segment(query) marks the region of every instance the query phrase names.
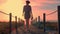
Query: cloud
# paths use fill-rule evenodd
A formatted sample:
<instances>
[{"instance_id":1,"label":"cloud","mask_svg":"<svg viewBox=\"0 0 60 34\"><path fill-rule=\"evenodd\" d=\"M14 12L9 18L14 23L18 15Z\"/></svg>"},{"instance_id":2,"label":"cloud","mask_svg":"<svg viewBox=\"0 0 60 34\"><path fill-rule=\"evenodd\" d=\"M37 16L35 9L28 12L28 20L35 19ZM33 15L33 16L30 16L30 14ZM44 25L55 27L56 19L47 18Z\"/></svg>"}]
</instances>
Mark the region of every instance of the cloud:
<instances>
[{"instance_id":1,"label":"cloud","mask_svg":"<svg viewBox=\"0 0 60 34\"><path fill-rule=\"evenodd\" d=\"M57 6L60 5L60 1L58 0L31 0L32 6L35 8L39 9L40 11L40 9L49 10L56 10Z\"/></svg>"},{"instance_id":2,"label":"cloud","mask_svg":"<svg viewBox=\"0 0 60 34\"><path fill-rule=\"evenodd\" d=\"M47 9L52 10L56 10L58 5L59 4L46 4L46 5L38 7L38 8L46 10Z\"/></svg>"}]
</instances>

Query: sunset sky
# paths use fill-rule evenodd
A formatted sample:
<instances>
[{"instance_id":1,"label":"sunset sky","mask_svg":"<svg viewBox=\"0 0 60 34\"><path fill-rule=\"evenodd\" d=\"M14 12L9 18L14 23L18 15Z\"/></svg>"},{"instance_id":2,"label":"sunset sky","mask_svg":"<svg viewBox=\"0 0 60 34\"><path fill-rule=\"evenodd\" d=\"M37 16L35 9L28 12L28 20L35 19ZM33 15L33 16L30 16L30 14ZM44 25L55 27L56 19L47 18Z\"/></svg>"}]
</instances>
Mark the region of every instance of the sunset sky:
<instances>
[{"instance_id":1,"label":"sunset sky","mask_svg":"<svg viewBox=\"0 0 60 34\"><path fill-rule=\"evenodd\" d=\"M60 5L60 0L28 0L32 3L29 4L32 6L33 17L36 18L38 16L42 17L41 18L42 21L43 18L43 13L44 13L48 14L57 10L57 6ZM24 16L22 16L23 12L23 6L25 5L25 1L27 0L0 0L0 11L2 11L8 14L11 13L12 13L13 16L18 16L18 18L24 19ZM53 21L56 20L56 22L58 18L57 17L57 12L51 15L46 16L46 20L50 21L53 20ZM9 16L7 15L3 15L5 14L0 13L0 21L8 21L9 20ZM14 21L14 18L13 19Z\"/></svg>"}]
</instances>

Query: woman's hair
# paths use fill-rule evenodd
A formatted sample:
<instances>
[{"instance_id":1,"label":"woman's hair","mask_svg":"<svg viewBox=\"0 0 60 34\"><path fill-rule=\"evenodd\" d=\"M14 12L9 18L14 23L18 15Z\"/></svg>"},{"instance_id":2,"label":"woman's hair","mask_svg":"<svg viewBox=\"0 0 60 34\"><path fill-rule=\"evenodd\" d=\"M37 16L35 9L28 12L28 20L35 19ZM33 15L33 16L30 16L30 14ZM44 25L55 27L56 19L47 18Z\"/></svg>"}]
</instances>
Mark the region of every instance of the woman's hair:
<instances>
[{"instance_id":1,"label":"woman's hair","mask_svg":"<svg viewBox=\"0 0 60 34\"><path fill-rule=\"evenodd\" d=\"M26 1L26 3L30 3L30 1Z\"/></svg>"}]
</instances>

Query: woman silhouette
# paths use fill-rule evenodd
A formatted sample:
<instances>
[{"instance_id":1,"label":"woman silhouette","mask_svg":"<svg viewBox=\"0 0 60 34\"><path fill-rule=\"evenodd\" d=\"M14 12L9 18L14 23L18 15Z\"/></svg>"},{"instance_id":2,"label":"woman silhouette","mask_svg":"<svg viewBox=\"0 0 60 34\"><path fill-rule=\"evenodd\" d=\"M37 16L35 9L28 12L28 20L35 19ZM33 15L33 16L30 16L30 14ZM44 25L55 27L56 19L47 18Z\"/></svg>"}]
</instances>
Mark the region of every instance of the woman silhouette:
<instances>
[{"instance_id":1,"label":"woman silhouette","mask_svg":"<svg viewBox=\"0 0 60 34\"><path fill-rule=\"evenodd\" d=\"M24 17L26 21L26 27L29 28L29 20L32 15L32 10L30 4L29 6L30 1L26 1L26 5L23 7L23 11Z\"/></svg>"}]
</instances>

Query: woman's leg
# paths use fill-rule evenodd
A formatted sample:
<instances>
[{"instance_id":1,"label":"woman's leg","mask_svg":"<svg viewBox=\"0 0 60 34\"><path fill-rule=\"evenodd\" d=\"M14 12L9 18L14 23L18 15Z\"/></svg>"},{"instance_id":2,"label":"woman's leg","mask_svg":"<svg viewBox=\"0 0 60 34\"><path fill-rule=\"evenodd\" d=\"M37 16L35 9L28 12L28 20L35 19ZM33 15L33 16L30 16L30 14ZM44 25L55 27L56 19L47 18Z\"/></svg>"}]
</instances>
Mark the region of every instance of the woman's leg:
<instances>
[{"instance_id":1,"label":"woman's leg","mask_svg":"<svg viewBox=\"0 0 60 34\"><path fill-rule=\"evenodd\" d=\"M26 30L26 32L29 28L29 19L25 19L24 27Z\"/></svg>"},{"instance_id":2,"label":"woman's leg","mask_svg":"<svg viewBox=\"0 0 60 34\"><path fill-rule=\"evenodd\" d=\"M29 19L26 19L26 26L29 30Z\"/></svg>"}]
</instances>

